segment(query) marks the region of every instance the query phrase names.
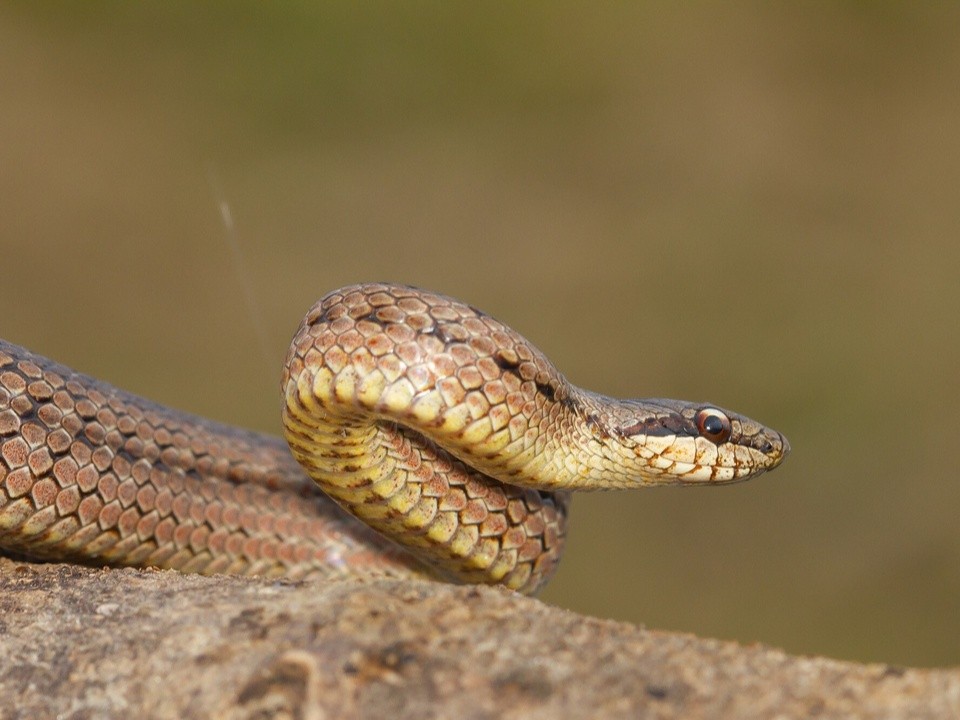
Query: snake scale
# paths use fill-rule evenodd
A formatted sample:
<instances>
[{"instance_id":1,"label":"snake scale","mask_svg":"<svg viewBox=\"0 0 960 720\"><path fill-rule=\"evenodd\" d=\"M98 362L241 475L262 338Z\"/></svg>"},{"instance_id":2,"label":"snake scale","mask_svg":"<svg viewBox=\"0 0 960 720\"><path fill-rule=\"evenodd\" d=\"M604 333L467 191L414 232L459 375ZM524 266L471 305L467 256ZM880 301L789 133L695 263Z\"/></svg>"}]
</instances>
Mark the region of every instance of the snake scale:
<instances>
[{"instance_id":1,"label":"snake scale","mask_svg":"<svg viewBox=\"0 0 960 720\"><path fill-rule=\"evenodd\" d=\"M530 594L543 585L555 569L564 545L570 490L685 484L713 485L744 480L779 465L790 449L784 436L747 418L708 404L665 400L617 400L576 388L523 336L483 312L445 296L405 286L364 283L327 294L305 316L291 344L282 376L282 417L286 441L165 408L78 373L8 342L0 341L0 550L39 559L126 566L153 566L189 572L251 574L300 578L368 574L501 584Z\"/></svg>"}]
</instances>

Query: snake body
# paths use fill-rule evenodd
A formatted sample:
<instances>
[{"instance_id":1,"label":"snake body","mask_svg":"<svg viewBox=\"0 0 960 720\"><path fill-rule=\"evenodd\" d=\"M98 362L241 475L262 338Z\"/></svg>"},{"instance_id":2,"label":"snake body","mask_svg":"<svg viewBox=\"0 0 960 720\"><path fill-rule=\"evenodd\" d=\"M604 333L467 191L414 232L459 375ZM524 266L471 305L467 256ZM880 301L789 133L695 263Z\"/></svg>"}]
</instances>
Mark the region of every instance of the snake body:
<instances>
[{"instance_id":1,"label":"snake body","mask_svg":"<svg viewBox=\"0 0 960 720\"><path fill-rule=\"evenodd\" d=\"M361 573L501 584L534 593L551 575L563 550L570 490L673 484L718 484L744 480L777 466L790 450L784 436L751 420L711 405L668 400L616 400L575 388L527 339L479 310L444 296L404 286L367 283L331 292L309 310L291 344L282 376L282 417L286 440L234 428L154 404L83 375L15 345L0 340L0 549L32 557L114 565L154 566L192 572L327 578Z\"/></svg>"}]
</instances>

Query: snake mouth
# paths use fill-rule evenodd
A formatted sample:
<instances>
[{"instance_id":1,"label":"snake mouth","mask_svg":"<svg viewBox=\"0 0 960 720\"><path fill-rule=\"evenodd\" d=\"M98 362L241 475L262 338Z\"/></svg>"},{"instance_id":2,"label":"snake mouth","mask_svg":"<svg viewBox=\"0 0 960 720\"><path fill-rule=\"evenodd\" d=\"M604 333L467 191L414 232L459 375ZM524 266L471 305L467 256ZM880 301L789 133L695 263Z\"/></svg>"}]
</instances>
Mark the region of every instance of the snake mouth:
<instances>
[{"instance_id":1,"label":"snake mouth","mask_svg":"<svg viewBox=\"0 0 960 720\"><path fill-rule=\"evenodd\" d=\"M696 437L646 437L646 442L636 447L639 460L643 467L640 474L644 479L644 484L719 485L745 481L778 467L790 452L790 444L781 433L764 427L760 432L749 436L735 435L733 439L718 444L701 435Z\"/></svg>"}]
</instances>

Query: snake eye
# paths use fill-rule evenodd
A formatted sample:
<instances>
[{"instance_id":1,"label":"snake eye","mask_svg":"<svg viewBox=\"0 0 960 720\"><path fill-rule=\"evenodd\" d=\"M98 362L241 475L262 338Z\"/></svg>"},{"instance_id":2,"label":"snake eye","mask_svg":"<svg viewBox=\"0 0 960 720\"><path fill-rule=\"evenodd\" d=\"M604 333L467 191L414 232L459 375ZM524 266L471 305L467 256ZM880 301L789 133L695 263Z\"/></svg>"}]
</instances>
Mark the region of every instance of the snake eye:
<instances>
[{"instance_id":1,"label":"snake eye","mask_svg":"<svg viewBox=\"0 0 960 720\"><path fill-rule=\"evenodd\" d=\"M698 412L695 419L696 425L701 436L716 444L722 443L729 439L732 430L729 418L722 412L714 408L705 408Z\"/></svg>"}]
</instances>

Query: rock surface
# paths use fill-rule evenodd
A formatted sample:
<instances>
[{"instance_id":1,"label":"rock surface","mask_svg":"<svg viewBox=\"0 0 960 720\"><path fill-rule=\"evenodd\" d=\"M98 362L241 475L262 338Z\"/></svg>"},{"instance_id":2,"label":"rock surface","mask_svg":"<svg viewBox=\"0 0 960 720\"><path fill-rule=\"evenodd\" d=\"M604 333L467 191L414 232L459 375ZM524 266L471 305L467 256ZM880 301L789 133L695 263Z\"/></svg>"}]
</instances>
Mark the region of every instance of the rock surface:
<instances>
[{"instance_id":1,"label":"rock surface","mask_svg":"<svg viewBox=\"0 0 960 720\"><path fill-rule=\"evenodd\" d=\"M94 569L65 565L39 565L0 558L0 717L13 719L58 718L299 718L310 720L349 718L887 718L960 718L960 670L915 670L790 656L776 649L701 639L581 616L496 588L450 586L426 582L369 580L311 583L181 575L174 572Z\"/></svg>"}]
</instances>

